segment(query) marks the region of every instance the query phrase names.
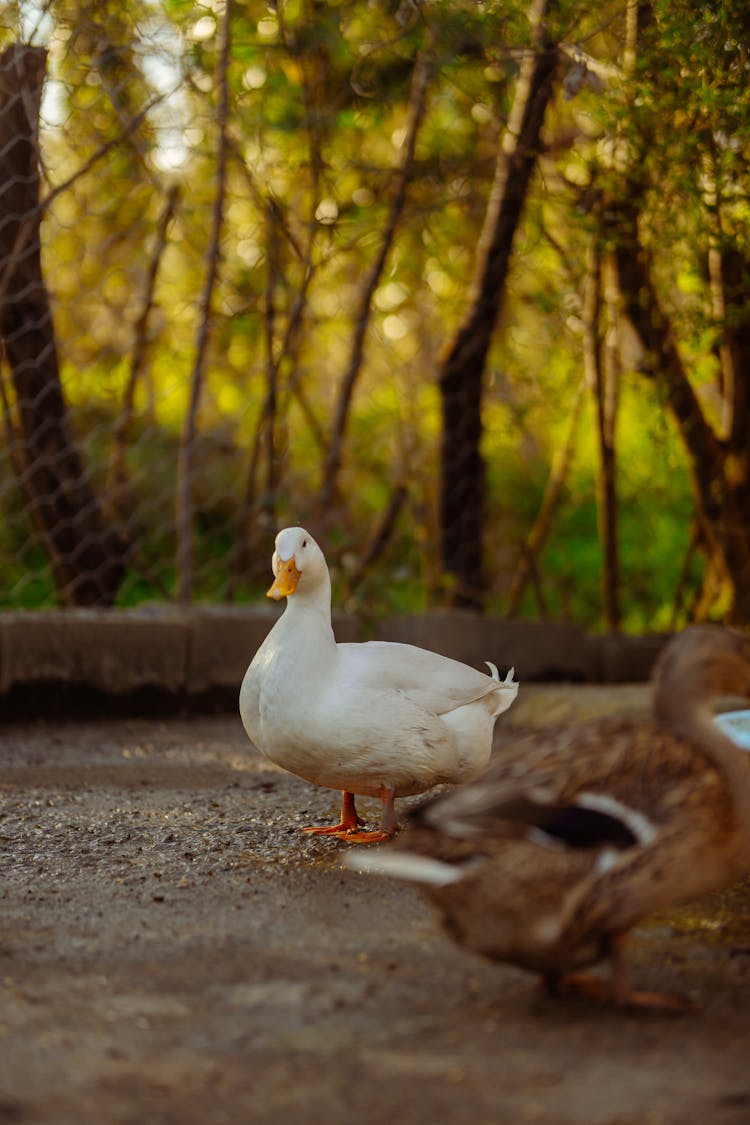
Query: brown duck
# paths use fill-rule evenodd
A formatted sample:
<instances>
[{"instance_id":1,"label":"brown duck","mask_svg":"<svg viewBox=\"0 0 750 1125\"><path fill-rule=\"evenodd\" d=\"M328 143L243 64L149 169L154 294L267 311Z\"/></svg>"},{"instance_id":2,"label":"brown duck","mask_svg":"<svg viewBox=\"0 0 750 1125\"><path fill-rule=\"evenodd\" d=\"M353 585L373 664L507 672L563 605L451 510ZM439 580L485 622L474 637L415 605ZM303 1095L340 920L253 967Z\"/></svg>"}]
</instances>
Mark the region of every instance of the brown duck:
<instances>
[{"instance_id":1,"label":"brown duck","mask_svg":"<svg viewBox=\"0 0 750 1125\"><path fill-rule=\"evenodd\" d=\"M689 1006L678 997L632 990L627 978L625 951L630 928L652 912L681 904L729 884L750 870L750 756L718 728L711 705L718 695L750 696L750 637L716 626L693 626L667 643L653 676L653 721L599 720L538 733L518 741L472 783L433 798L413 812L400 843L377 853L346 858L349 866L419 881L440 910L450 935L474 952L539 973L552 992L575 992L624 1005L676 1008ZM580 971L608 957L613 967L610 980Z\"/></svg>"}]
</instances>

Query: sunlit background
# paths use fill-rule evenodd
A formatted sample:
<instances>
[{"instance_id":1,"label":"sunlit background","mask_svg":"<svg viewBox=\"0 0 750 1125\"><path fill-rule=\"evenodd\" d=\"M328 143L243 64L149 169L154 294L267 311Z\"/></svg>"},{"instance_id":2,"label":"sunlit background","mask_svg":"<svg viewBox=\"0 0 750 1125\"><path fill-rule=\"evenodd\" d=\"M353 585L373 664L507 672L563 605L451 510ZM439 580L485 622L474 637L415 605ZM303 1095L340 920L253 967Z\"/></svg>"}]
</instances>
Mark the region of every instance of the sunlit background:
<instances>
[{"instance_id":1,"label":"sunlit background","mask_svg":"<svg viewBox=\"0 0 750 1125\"><path fill-rule=\"evenodd\" d=\"M524 6L512 3L244 2L232 7L226 75L221 66L223 2L52 0L2 5L2 40L47 47L40 139L43 197L66 183L43 214L42 253L69 422L103 512L129 547L116 605L173 600L180 594L177 503L180 445L189 439L193 456L189 599L246 602L262 595L276 528L299 521L323 532L340 604L368 615L421 611L445 600L437 506L441 486L438 361L469 302L478 240L528 31ZM584 369L585 291L595 198L617 174L617 143L648 135L642 226L658 290L707 420L721 433L720 334L707 263L716 204L706 195L707 153L712 152L726 226L741 247L747 235L746 172L741 170L750 124L743 52L709 4L689 42L656 4L660 36L629 88L622 71L626 4L621 3L561 5L559 37L567 45L521 227L485 378L482 449L486 466L484 604L491 613L507 613L513 579L554 472L560 470L547 535L513 611L527 617L567 617L595 629L603 626L595 400ZM622 626L632 631L675 627L690 618L705 595L705 553L696 544L690 465L660 382L645 369L638 343L621 330L612 344L617 358L616 462ZM9 450L18 437L17 404L6 363L3 370L5 428L0 466L0 601L8 607L52 606L65 603ZM363 311L362 293L386 233L407 137L413 73L430 28L434 34L425 106L398 221L371 299ZM356 368L333 504L321 511L321 487L343 381L350 369L356 328L367 317L361 362ZM195 429L186 439L222 158L225 195ZM370 564L359 566L379 528L385 533ZM706 611L722 614L721 590Z\"/></svg>"}]
</instances>

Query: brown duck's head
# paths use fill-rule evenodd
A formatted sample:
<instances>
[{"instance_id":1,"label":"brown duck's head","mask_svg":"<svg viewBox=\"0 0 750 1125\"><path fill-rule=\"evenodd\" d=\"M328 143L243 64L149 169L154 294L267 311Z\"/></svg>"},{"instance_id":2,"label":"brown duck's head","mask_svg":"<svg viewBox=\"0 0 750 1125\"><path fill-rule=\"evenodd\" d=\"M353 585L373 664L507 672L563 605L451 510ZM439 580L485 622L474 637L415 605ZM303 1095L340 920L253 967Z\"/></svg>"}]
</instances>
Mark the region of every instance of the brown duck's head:
<instances>
[{"instance_id":1,"label":"brown duck's head","mask_svg":"<svg viewBox=\"0 0 750 1125\"><path fill-rule=\"evenodd\" d=\"M706 708L716 697L729 696L750 699L750 634L716 625L698 625L689 627L669 641L656 663L653 674L654 694L654 708L657 718L668 718L678 713L687 714Z\"/></svg>"}]
</instances>

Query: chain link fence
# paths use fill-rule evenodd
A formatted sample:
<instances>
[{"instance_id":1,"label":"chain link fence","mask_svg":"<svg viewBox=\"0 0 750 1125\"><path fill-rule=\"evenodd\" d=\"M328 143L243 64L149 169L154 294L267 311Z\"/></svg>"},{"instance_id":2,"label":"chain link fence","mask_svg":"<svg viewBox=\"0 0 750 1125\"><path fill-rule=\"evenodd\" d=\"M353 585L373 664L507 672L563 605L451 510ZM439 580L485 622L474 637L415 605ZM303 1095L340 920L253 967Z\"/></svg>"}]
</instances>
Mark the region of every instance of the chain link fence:
<instances>
[{"instance_id":1,"label":"chain link fence","mask_svg":"<svg viewBox=\"0 0 750 1125\"><path fill-rule=\"evenodd\" d=\"M592 85L594 59L560 45L532 45L530 16L548 5L290 0L279 4L251 0L25 0L0 5L0 604L12 607L249 601L263 595L275 529L299 521L325 542L339 605L380 616L460 599L511 615L567 616L594 627L601 625L601 556L595 495L598 456L586 434L594 393L583 380L590 239L583 182L606 136L607 69ZM664 404L639 375L618 390L618 492L625 627L672 623L702 581L689 532L693 501L679 438L666 426ZM536 79L545 95L535 128L512 167L527 169L510 187L502 282L492 259L477 283L493 208L504 182L502 161L524 137L513 125ZM605 58L618 56L626 4L610 27L595 7L580 6L576 28ZM450 354L457 360L452 398L441 365ZM586 73L570 87L571 65Z\"/></svg>"},{"instance_id":2,"label":"chain link fence","mask_svg":"<svg viewBox=\"0 0 750 1125\"><path fill-rule=\"evenodd\" d=\"M388 543L401 580L429 578L434 556L435 405L428 378L442 334L426 330L455 292L467 255L456 249L453 266L438 261L429 222L445 184L416 177L415 153L428 87L415 8L315 5L292 21L273 5L166 2L129 5L61 1L5 5L0 40L0 287L3 440L0 455L0 601L7 606L136 604L145 600L243 600L264 588L274 529L285 522L305 521L329 534L332 552L352 589ZM460 180L462 152L455 153L455 204L481 218L480 198ZM426 268L430 285L412 284Z\"/></svg>"}]
</instances>

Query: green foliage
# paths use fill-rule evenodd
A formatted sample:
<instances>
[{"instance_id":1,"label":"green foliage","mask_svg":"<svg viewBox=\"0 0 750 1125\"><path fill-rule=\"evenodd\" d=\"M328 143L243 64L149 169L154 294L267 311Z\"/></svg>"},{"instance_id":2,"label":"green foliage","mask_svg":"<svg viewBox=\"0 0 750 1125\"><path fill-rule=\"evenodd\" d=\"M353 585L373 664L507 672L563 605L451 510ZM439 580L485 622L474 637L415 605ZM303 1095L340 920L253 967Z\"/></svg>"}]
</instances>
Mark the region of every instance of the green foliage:
<instances>
[{"instance_id":1,"label":"green foliage","mask_svg":"<svg viewBox=\"0 0 750 1125\"><path fill-rule=\"evenodd\" d=\"M376 257L396 185L415 61L434 33L428 99L400 223L375 294L347 432L339 501L329 520L336 594L366 615L426 608L441 586L435 518L441 409L433 378L438 355L469 301L474 252L491 186L499 134L507 118L528 30L526 3L437 0L422 5L294 0L273 5L253 0L234 6L229 84L227 201L197 444L195 597L210 600L261 596L274 525L314 518L333 406L348 360L363 280ZM218 5L182 0L129 4L55 0L39 33L49 45L50 86L43 116L42 151L51 186L87 167L44 216L44 253L73 428L107 510L126 523L134 548L120 604L175 596L175 469L189 395L216 182ZM501 613L514 567L539 506L581 374L581 301L594 195L618 185L617 142L638 154L644 194L644 232L663 299L711 421L720 337L706 273L706 252L717 219L704 187L709 160L731 239L747 253L748 29L744 3L655 2L632 78L622 75L625 3L594 6L566 1L555 9L568 43L581 42L613 75L556 101L547 119L546 146L516 243L510 286L488 368L485 415L488 604ZM621 568L625 628L638 630L668 625L690 532L692 505L687 461L658 394L644 377L626 375L618 427ZM601 563L595 500L598 465L589 416L581 423L574 462L541 563L545 612L601 625ZM2 487L2 600L7 604L48 604L56 598L49 567L16 488ZM410 494L380 560L351 593L356 558L403 478ZM116 490L109 475L136 346L143 344L126 449L127 490ZM139 325L167 191L181 188L142 338ZM271 471L263 412L272 371L276 396ZM249 531L263 559L242 558ZM523 612L541 612L531 590ZM24 23L17 13L6 39Z\"/></svg>"}]
</instances>

